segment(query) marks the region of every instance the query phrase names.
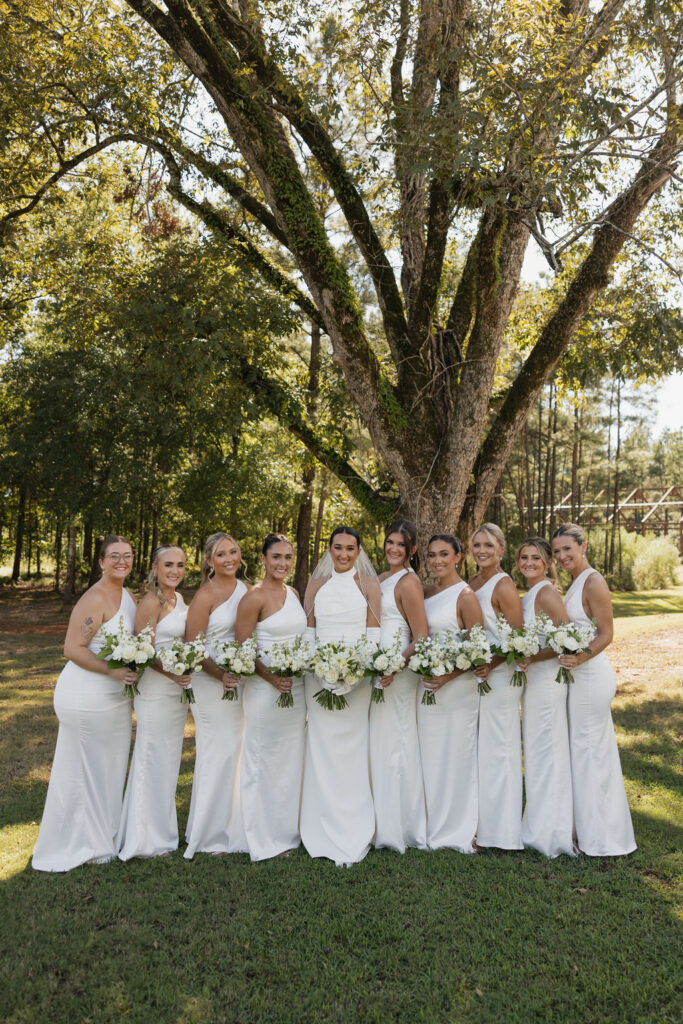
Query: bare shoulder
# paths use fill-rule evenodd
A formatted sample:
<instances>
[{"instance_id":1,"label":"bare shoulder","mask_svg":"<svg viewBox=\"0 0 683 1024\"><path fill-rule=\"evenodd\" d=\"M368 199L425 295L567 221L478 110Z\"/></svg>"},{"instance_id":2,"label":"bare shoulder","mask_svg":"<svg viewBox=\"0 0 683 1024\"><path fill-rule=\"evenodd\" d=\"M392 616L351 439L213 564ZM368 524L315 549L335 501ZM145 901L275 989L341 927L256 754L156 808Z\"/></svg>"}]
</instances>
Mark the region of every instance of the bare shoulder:
<instances>
[{"instance_id":1,"label":"bare shoulder","mask_svg":"<svg viewBox=\"0 0 683 1024\"><path fill-rule=\"evenodd\" d=\"M475 593L471 587L467 584L460 592L458 596L458 601L464 607L479 607L479 603Z\"/></svg>"},{"instance_id":2,"label":"bare shoulder","mask_svg":"<svg viewBox=\"0 0 683 1024\"><path fill-rule=\"evenodd\" d=\"M161 610L162 605L157 596L151 592L147 592L143 597L137 607L138 612L147 615L151 617L156 618Z\"/></svg>"},{"instance_id":3,"label":"bare shoulder","mask_svg":"<svg viewBox=\"0 0 683 1024\"><path fill-rule=\"evenodd\" d=\"M535 605L536 609L546 613L553 618L566 616L561 595L553 584L540 588L536 598Z\"/></svg>"},{"instance_id":4,"label":"bare shoulder","mask_svg":"<svg viewBox=\"0 0 683 1024\"><path fill-rule=\"evenodd\" d=\"M596 570L589 575L584 585L584 592L589 598L593 596L597 598L604 597L611 599L609 588L606 581L602 575Z\"/></svg>"},{"instance_id":5,"label":"bare shoulder","mask_svg":"<svg viewBox=\"0 0 683 1024\"><path fill-rule=\"evenodd\" d=\"M325 583L329 580L330 577L321 577L308 582L306 590L306 598L312 600Z\"/></svg>"},{"instance_id":6,"label":"bare shoulder","mask_svg":"<svg viewBox=\"0 0 683 1024\"><path fill-rule=\"evenodd\" d=\"M506 575L496 583L494 590L500 595L508 597L515 597L519 599L519 594L513 580L507 575Z\"/></svg>"},{"instance_id":7,"label":"bare shoulder","mask_svg":"<svg viewBox=\"0 0 683 1024\"><path fill-rule=\"evenodd\" d=\"M210 611L214 602L215 594L214 590L210 583L204 583L198 589L191 601L190 606L194 611Z\"/></svg>"},{"instance_id":8,"label":"bare shoulder","mask_svg":"<svg viewBox=\"0 0 683 1024\"><path fill-rule=\"evenodd\" d=\"M259 609L264 605L265 597L263 589L257 584L245 592L239 602L246 609Z\"/></svg>"},{"instance_id":9,"label":"bare shoulder","mask_svg":"<svg viewBox=\"0 0 683 1024\"><path fill-rule=\"evenodd\" d=\"M399 581L396 587L402 594L408 594L422 597L425 593L421 581L415 572L408 572Z\"/></svg>"}]
</instances>

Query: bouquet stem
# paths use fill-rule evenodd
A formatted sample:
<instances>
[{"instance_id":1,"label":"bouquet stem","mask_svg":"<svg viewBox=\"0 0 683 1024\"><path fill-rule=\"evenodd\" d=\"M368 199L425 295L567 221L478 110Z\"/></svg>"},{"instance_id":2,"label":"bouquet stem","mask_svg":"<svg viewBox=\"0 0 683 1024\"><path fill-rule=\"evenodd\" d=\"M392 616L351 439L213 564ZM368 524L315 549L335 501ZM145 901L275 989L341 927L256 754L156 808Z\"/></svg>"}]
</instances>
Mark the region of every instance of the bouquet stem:
<instances>
[{"instance_id":1,"label":"bouquet stem","mask_svg":"<svg viewBox=\"0 0 683 1024\"><path fill-rule=\"evenodd\" d=\"M223 693L222 700L234 701L238 701L239 699L238 691L237 687L232 687L234 688L225 689Z\"/></svg>"},{"instance_id":2,"label":"bouquet stem","mask_svg":"<svg viewBox=\"0 0 683 1024\"><path fill-rule=\"evenodd\" d=\"M525 672L521 670L516 669L513 674L510 681L510 686L521 687L527 685L527 677Z\"/></svg>"},{"instance_id":3,"label":"bouquet stem","mask_svg":"<svg viewBox=\"0 0 683 1024\"><path fill-rule=\"evenodd\" d=\"M566 667L561 666L554 680L558 683L573 684L574 682L574 678L571 670L564 668Z\"/></svg>"},{"instance_id":4,"label":"bouquet stem","mask_svg":"<svg viewBox=\"0 0 683 1024\"><path fill-rule=\"evenodd\" d=\"M337 695L324 688L315 693L314 697L319 704L324 708L328 710L340 710L348 707L348 703L343 695Z\"/></svg>"},{"instance_id":5,"label":"bouquet stem","mask_svg":"<svg viewBox=\"0 0 683 1024\"><path fill-rule=\"evenodd\" d=\"M478 690L480 696L483 696L491 691L491 687L487 680L480 679L477 686Z\"/></svg>"},{"instance_id":6,"label":"bouquet stem","mask_svg":"<svg viewBox=\"0 0 683 1024\"><path fill-rule=\"evenodd\" d=\"M437 704L435 693L430 690L425 688L422 696L421 703L424 705L432 706Z\"/></svg>"},{"instance_id":7,"label":"bouquet stem","mask_svg":"<svg viewBox=\"0 0 683 1024\"><path fill-rule=\"evenodd\" d=\"M384 688L373 683L371 690L371 702L377 704L384 703L385 699Z\"/></svg>"},{"instance_id":8,"label":"bouquet stem","mask_svg":"<svg viewBox=\"0 0 683 1024\"><path fill-rule=\"evenodd\" d=\"M181 689L181 704L193 704L196 702L192 687L193 686L189 686Z\"/></svg>"},{"instance_id":9,"label":"bouquet stem","mask_svg":"<svg viewBox=\"0 0 683 1024\"><path fill-rule=\"evenodd\" d=\"M134 696L139 695L139 691L137 681L132 684L126 684L125 683L121 694L129 698L133 698Z\"/></svg>"},{"instance_id":10,"label":"bouquet stem","mask_svg":"<svg viewBox=\"0 0 683 1024\"><path fill-rule=\"evenodd\" d=\"M277 706L281 708L290 708L294 707L294 700L293 695L290 691L281 693L277 701Z\"/></svg>"}]
</instances>

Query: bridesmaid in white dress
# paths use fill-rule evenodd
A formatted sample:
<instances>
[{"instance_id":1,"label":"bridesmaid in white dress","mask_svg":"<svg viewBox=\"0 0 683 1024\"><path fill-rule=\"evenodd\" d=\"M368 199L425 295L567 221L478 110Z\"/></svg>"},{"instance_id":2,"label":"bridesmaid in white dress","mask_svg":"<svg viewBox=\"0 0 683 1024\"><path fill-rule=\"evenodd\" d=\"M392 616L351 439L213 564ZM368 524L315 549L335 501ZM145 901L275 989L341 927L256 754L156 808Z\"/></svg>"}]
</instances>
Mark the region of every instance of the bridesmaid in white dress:
<instances>
[{"instance_id":1,"label":"bridesmaid in white dress","mask_svg":"<svg viewBox=\"0 0 683 1024\"><path fill-rule=\"evenodd\" d=\"M292 642L306 630L306 615L295 591L285 582L293 567L293 547L283 534L268 534L263 545L261 559L265 569L265 578L251 589L239 604L236 625L236 640L241 643L253 635L257 641L259 656L256 663L257 674L244 681L242 694L245 728L240 768L240 798L248 849L252 861L268 859L297 847L300 843L299 817L303 768L306 709L302 678L282 677L269 672L269 649L274 642ZM282 708L278 704L279 695L291 692L294 703L293 707Z\"/></svg>"},{"instance_id":2,"label":"bridesmaid in white dress","mask_svg":"<svg viewBox=\"0 0 683 1024\"><path fill-rule=\"evenodd\" d=\"M385 676L379 680L384 690L384 702L370 704L369 737L370 769L375 815L374 846L394 849L403 853L407 847L426 848L426 809L415 707L417 691L422 692L419 677L407 668L397 674ZM415 525L401 519L387 528L383 549L390 570L380 577L381 601L380 645L388 649L400 635L402 653L407 660L414 651L415 640L428 635L422 586L415 570L419 567Z\"/></svg>"},{"instance_id":3,"label":"bridesmaid in white dress","mask_svg":"<svg viewBox=\"0 0 683 1024\"><path fill-rule=\"evenodd\" d=\"M465 853L473 853L478 819L478 791L477 734L479 707L478 681L473 672L457 670L424 683L425 688L437 694L436 705L421 704L422 690L418 694L417 715L427 808L427 839L430 849L449 848ZM428 545L427 559L429 570L437 582L428 588L425 595L425 608L430 636L438 638L483 623L480 607L470 587L459 577L458 568L463 556L463 547L455 536L445 534L432 537Z\"/></svg>"},{"instance_id":4,"label":"bridesmaid in white dress","mask_svg":"<svg viewBox=\"0 0 683 1024\"><path fill-rule=\"evenodd\" d=\"M629 854L636 849L631 817L624 786L617 744L610 709L616 690L616 677L604 651L613 639L613 615L609 589L603 577L587 563L586 542L582 530L574 524L563 524L554 534L552 542L554 556L562 568L571 573L573 581L564 599L567 619L588 625L593 619L598 633L590 644L590 653L560 656L559 663L571 670L575 681L568 686L568 718L576 837L580 852L593 856L615 856Z\"/></svg>"},{"instance_id":5,"label":"bridesmaid in white dress","mask_svg":"<svg viewBox=\"0 0 683 1024\"><path fill-rule=\"evenodd\" d=\"M548 646L525 662L527 680L522 699L522 718L524 747L525 807L522 822L522 839L525 847L531 847L552 858L562 854L573 855L573 816L566 687L554 681L559 667L555 653ZM521 599L525 624L543 612L556 625L566 618L557 583L550 544L544 538L530 537L517 549L516 562L529 590Z\"/></svg>"},{"instance_id":6,"label":"bridesmaid in white dress","mask_svg":"<svg viewBox=\"0 0 683 1024\"><path fill-rule=\"evenodd\" d=\"M188 845L184 857L190 859L198 852L219 853L248 852L240 806L238 770L243 736L243 700L223 700L223 691L238 686L239 678L221 669L210 656L203 661L203 670L192 675L195 701L191 706L196 729L196 755L191 800L186 835ZM242 563L239 545L228 533L218 532L211 535L206 542L202 567L205 580L190 604L187 620L186 640L194 640L201 631L207 637L207 652L212 651L212 639L222 642L234 639L237 606L249 588L235 576Z\"/></svg>"},{"instance_id":7,"label":"bridesmaid in white dress","mask_svg":"<svg viewBox=\"0 0 683 1024\"><path fill-rule=\"evenodd\" d=\"M192 682L192 675L178 676L164 670L159 659L146 669L138 685L139 693L134 699L136 722L135 746L124 799L119 838L121 860L126 861L133 857L152 857L168 853L178 848L178 829L175 799L188 706L181 701L181 689ZM147 593L137 607L135 623L137 633L151 623L154 627L156 651L185 636L187 607L177 588L185 576L186 559L181 548L169 544L158 547L153 555Z\"/></svg>"},{"instance_id":8,"label":"bridesmaid in white dress","mask_svg":"<svg viewBox=\"0 0 683 1024\"><path fill-rule=\"evenodd\" d=\"M117 838L131 737L131 701L123 692L123 686L136 682L137 673L127 668L109 669L106 662L95 657L105 643L98 632L102 625L110 632L116 632L121 621L130 632L134 630L135 603L123 584L132 567L133 553L129 542L121 536L107 536L102 543L99 561L103 576L79 600L71 613L64 648L65 657L69 659L56 684L54 706L59 722L59 730L44 812L32 862L34 868L43 871L65 871L87 862L102 863L116 858Z\"/></svg>"},{"instance_id":9,"label":"bridesmaid in white dress","mask_svg":"<svg viewBox=\"0 0 683 1024\"><path fill-rule=\"evenodd\" d=\"M313 695L321 688L321 681L312 673L304 680L308 718L300 829L303 843L311 857L327 857L340 867L361 861L369 850L375 830L374 813L368 766L368 719L371 687L362 681L345 696L349 706L341 710L330 711L318 704ZM359 535L351 527L339 527L331 535L328 555L322 561L331 568L309 582L304 607L309 610L307 636L321 643L338 641L353 642L365 634L377 643L379 638L380 590L369 563L364 557L362 573L356 567L362 552Z\"/></svg>"},{"instance_id":10,"label":"bridesmaid in white dress","mask_svg":"<svg viewBox=\"0 0 683 1024\"><path fill-rule=\"evenodd\" d=\"M474 671L478 677L487 679L492 690L481 697L479 719L479 821L477 833L477 846L512 850L523 849L521 830L522 806L522 765L520 716L521 688L509 685L514 668L497 656L490 664ZM521 627L523 623L521 602L513 582L501 569L500 563L505 547L504 535L496 524L486 523L477 529L471 536L471 550L479 571L470 582L482 609L485 632L491 643L497 640L496 617L500 612L513 627Z\"/></svg>"}]
</instances>

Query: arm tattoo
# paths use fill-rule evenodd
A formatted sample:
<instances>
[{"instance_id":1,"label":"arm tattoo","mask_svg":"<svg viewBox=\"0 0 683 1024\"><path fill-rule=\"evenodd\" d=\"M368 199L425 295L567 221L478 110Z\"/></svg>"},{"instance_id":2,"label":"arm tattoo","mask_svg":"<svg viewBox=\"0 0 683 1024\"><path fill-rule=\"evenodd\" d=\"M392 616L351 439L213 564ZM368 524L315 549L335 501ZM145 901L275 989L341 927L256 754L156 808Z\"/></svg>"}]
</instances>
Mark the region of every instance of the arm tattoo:
<instances>
[{"instance_id":1,"label":"arm tattoo","mask_svg":"<svg viewBox=\"0 0 683 1024\"><path fill-rule=\"evenodd\" d=\"M97 631L97 628L93 624L93 617L88 617L81 626L81 634L85 640L90 641Z\"/></svg>"}]
</instances>

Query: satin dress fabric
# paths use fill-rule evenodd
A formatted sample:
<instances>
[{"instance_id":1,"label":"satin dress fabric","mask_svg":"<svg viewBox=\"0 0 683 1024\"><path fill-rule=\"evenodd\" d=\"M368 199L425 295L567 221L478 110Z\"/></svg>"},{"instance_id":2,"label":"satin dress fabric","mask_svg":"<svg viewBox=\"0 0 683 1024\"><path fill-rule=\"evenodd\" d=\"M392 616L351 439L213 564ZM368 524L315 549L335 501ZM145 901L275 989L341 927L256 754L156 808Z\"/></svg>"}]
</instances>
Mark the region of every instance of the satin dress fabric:
<instances>
[{"instance_id":1,"label":"satin dress fabric","mask_svg":"<svg viewBox=\"0 0 683 1024\"><path fill-rule=\"evenodd\" d=\"M330 711L320 706L313 696L322 688L322 681L311 673L304 678L308 718L300 826L302 842L310 856L328 858L340 866L362 861L369 849L376 829L369 773L368 728L370 693L369 681L363 679L346 696L348 708ZM317 592L314 605L317 643L338 641L353 642L366 633L367 602L355 581L354 570L339 574L334 569L330 577Z\"/></svg>"},{"instance_id":2,"label":"satin dress fabric","mask_svg":"<svg viewBox=\"0 0 683 1024\"><path fill-rule=\"evenodd\" d=\"M119 839L119 858L125 862L133 857L153 857L176 850L179 840L175 797L182 753L183 738L187 715L187 705L181 702L181 688L166 676L149 666L144 672L138 685L139 693L134 699L136 730L134 750L124 800ZM187 607L181 595L177 593L175 607L158 622L155 633L155 648L157 652L185 635Z\"/></svg>"},{"instance_id":3,"label":"satin dress fabric","mask_svg":"<svg viewBox=\"0 0 683 1024\"><path fill-rule=\"evenodd\" d=\"M427 808L427 842L430 849L449 848L468 854L474 852L474 841L478 818L478 721L480 700L477 687L477 679L472 672L465 672L445 684L435 693L436 705L421 704L423 686L418 693L417 717ZM424 601L430 637L442 638L446 632L456 633L459 629L457 610L458 599L468 584L461 582L434 594Z\"/></svg>"},{"instance_id":4,"label":"satin dress fabric","mask_svg":"<svg viewBox=\"0 0 683 1024\"><path fill-rule=\"evenodd\" d=\"M291 691L295 706L288 708L278 706L279 690L258 675L245 679L241 694L245 721L244 742L239 772L242 814L249 853L252 861L268 859L298 846L300 842L299 822L304 756L306 709L303 679L294 677ZM257 642L260 659L268 666L270 648L274 642L291 642L303 634L306 627L306 615L294 590L287 586L285 601L282 608L257 624L254 635Z\"/></svg>"},{"instance_id":5,"label":"satin dress fabric","mask_svg":"<svg viewBox=\"0 0 683 1024\"><path fill-rule=\"evenodd\" d=\"M84 863L103 863L116 858L118 847L117 839L132 730L131 701L123 692L121 680L86 670L69 660L58 678L54 696L54 707L60 725L44 811L39 834L33 853L32 864L36 870L51 872L67 871ZM121 621L129 632L134 631L135 602L125 589L117 613L100 628L115 633ZM95 655L103 648L104 640L99 631L88 646Z\"/></svg>"},{"instance_id":6,"label":"satin dress fabric","mask_svg":"<svg viewBox=\"0 0 683 1024\"><path fill-rule=\"evenodd\" d=\"M522 719L524 752L525 806L522 822L522 839L524 846L535 849L552 859L562 854L573 855L573 820L572 789L567 712L567 687L555 681L559 666L557 658L531 663L526 671L527 681L522 698ZM536 600L542 588L553 585L548 580L541 580L522 597L522 605L525 624L534 618ZM541 634L541 648L545 645Z\"/></svg>"},{"instance_id":7,"label":"satin dress fabric","mask_svg":"<svg viewBox=\"0 0 683 1024\"><path fill-rule=\"evenodd\" d=\"M622 773L617 743L611 713L611 704L616 692L616 677L606 654L602 651L571 671L575 682L568 685L568 710L575 832L579 850L591 856L616 856L629 854L637 848ZM588 566L574 581L567 592L564 603L568 618L572 621L585 624L590 622L583 606L582 596L585 583L595 570Z\"/></svg>"},{"instance_id":8,"label":"satin dress fabric","mask_svg":"<svg viewBox=\"0 0 683 1024\"><path fill-rule=\"evenodd\" d=\"M521 688L509 685L515 667L503 663L489 673L488 680L491 690L480 699L478 763L479 791L479 819L477 833L478 846L514 850L523 849L521 823L522 815L522 760L520 716ZM490 642L497 641L496 614L492 605L493 592L496 586L507 574L500 571L475 592L483 613L485 633Z\"/></svg>"},{"instance_id":9,"label":"satin dress fabric","mask_svg":"<svg viewBox=\"0 0 683 1024\"><path fill-rule=\"evenodd\" d=\"M426 809L416 712L416 695L423 690L420 677L407 668L396 674L390 685L384 688L384 703L370 703L369 734L370 772L375 816L374 846L389 848L403 853L407 847L426 848ZM397 607L395 596L396 585L412 568L387 576L381 583L381 614L380 647L391 648L399 635L402 652L411 642L410 628Z\"/></svg>"},{"instance_id":10,"label":"satin dress fabric","mask_svg":"<svg viewBox=\"0 0 683 1024\"><path fill-rule=\"evenodd\" d=\"M220 681L201 670L192 677L195 702L190 706L195 721L196 753L190 808L186 832L187 847L183 857L190 859L198 852L219 853L248 852L242 816L239 793L239 763L244 733L243 684L239 685L239 698L235 701L223 700L223 687ZM231 596L210 614L206 630L207 650L212 655L214 643L234 640L237 605L248 589L239 579Z\"/></svg>"}]
</instances>

